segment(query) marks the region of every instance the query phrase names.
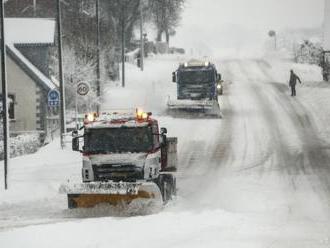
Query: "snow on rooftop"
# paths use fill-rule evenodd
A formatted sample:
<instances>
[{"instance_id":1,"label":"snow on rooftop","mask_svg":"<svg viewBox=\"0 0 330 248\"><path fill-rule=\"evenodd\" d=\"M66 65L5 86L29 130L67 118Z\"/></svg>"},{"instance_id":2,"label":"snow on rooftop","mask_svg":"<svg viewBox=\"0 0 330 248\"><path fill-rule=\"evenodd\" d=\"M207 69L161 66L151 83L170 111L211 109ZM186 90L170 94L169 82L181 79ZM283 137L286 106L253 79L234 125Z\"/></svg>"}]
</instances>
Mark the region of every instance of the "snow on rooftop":
<instances>
[{"instance_id":1,"label":"snow on rooftop","mask_svg":"<svg viewBox=\"0 0 330 248\"><path fill-rule=\"evenodd\" d=\"M50 44L54 43L55 25L55 20L51 19L41 18L5 18L5 27L6 39L7 43L22 44L39 44L41 43Z\"/></svg>"}]
</instances>

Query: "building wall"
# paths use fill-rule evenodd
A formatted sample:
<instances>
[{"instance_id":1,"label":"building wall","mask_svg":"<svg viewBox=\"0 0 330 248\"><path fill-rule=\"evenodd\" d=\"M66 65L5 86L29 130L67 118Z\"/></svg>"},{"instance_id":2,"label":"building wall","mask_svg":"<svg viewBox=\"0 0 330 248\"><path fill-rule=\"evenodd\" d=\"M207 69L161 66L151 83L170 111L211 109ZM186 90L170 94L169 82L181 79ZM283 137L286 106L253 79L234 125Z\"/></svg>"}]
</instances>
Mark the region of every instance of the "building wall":
<instances>
[{"instance_id":1,"label":"building wall","mask_svg":"<svg viewBox=\"0 0 330 248\"><path fill-rule=\"evenodd\" d=\"M8 90L8 94L13 94L15 97L15 119L10 122L10 127L11 131L33 131L37 130L41 127L37 125L38 121L37 108L38 110L38 102L41 102L39 93L40 91L35 82L7 55L7 74Z\"/></svg>"}]
</instances>

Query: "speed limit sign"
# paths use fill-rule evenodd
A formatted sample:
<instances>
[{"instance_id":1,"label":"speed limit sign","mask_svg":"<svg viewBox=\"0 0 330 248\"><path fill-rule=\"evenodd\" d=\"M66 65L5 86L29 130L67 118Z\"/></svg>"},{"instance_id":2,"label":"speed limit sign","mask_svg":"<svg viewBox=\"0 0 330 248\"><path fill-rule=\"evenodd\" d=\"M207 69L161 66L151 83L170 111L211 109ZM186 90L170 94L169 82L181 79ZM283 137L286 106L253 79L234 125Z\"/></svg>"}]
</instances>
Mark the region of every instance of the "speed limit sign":
<instances>
[{"instance_id":1,"label":"speed limit sign","mask_svg":"<svg viewBox=\"0 0 330 248\"><path fill-rule=\"evenodd\" d=\"M90 88L89 84L82 82L81 82L77 84L77 92L78 94L83 96L88 94L88 93L90 89Z\"/></svg>"}]
</instances>

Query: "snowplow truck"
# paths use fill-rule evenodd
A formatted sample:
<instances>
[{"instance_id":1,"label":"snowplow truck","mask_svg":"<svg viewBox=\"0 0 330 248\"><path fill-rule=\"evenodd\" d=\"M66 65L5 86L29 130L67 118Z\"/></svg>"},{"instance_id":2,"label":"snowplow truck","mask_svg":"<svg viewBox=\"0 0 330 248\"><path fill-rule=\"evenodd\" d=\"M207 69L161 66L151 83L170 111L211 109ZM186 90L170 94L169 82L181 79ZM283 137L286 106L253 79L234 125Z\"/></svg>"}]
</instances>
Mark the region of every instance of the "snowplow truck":
<instances>
[{"instance_id":1,"label":"snowplow truck","mask_svg":"<svg viewBox=\"0 0 330 248\"><path fill-rule=\"evenodd\" d=\"M220 117L220 107L218 101L218 95L222 94L222 86L221 75L217 71L215 65L209 62L206 62L195 60L190 61L179 65L179 67L172 75L172 81L177 84L177 99L173 100L169 98L168 103L167 103L169 112L194 112L203 113L207 115Z\"/></svg>"},{"instance_id":2,"label":"snowplow truck","mask_svg":"<svg viewBox=\"0 0 330 248\"><path fill-rule=\"evenodd\" d=\"M121 113L117 112L86 115L84 126L80 129L84 132L78 136L78 131L73 133L72 146L73 150L81 152L83 156L82 167L82 183L67 186L65 190L67 194L69 208L90 208L100 204L109 204L113 205L124 204L129 204L136 200L149 201L162 204L167 203L176 193L176 183L175 172L177 168L177 138L170 138L166 136L167 132L166 128L159 129L158 120L151 118L151 113L146 113L139 110L134 113ZM82 149L80 142L83 141Z\"/></svg>"}]
</instances>

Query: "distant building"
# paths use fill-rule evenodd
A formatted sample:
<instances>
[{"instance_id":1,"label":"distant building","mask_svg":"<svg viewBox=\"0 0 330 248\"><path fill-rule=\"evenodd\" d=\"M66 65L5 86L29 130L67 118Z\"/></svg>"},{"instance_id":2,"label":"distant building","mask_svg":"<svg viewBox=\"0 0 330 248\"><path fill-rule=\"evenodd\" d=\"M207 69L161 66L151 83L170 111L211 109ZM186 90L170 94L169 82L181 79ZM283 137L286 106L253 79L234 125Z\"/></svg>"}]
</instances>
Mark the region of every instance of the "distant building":
<instances>
[{"instance_id":1,"label":"distant building","mask_svg":"<svg viewBox=\"0 0 330 248\"><path fill-rule=\"evenodd\" d=\"M50 19L26 18L6 18L5 23L5 34L7 49L7 67L8 93L10 100L9 106L10 128L11 132L42 131L46 133L48 128L47 117L48 119L47 95L49 90L57 88L55 84L50 78L49 71L49 48L54 45L55 21Z\"/></svg>"}]
</instances>

